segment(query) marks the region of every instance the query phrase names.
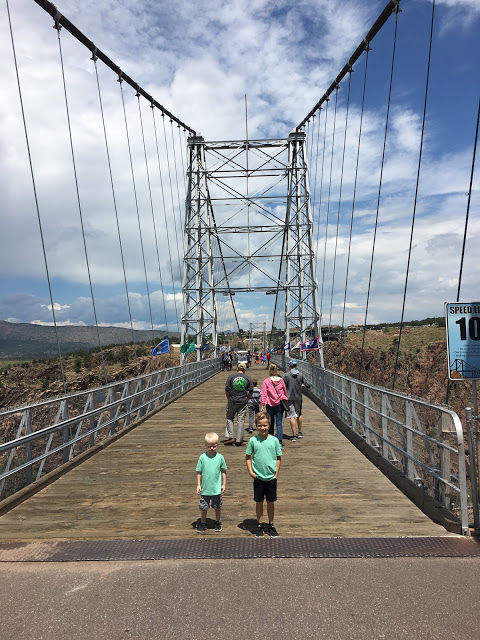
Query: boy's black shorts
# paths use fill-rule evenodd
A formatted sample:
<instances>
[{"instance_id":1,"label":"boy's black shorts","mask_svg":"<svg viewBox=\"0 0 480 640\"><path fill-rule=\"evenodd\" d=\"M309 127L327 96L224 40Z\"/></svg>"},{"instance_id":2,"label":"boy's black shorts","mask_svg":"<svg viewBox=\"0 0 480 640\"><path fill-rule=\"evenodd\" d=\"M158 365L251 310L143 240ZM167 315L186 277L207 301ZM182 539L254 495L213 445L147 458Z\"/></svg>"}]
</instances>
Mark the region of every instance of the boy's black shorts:
<instances>
[{"instance_id":1,"label":"boy's black shorts","mask_svg":"<svg viewBox=\"0 0 480 640\"><path fill-rule=\"evenodd\" d=\"M258 478L254 478L254 502L262 502L266 497L266 501L273 502L277 501L277 479L275 478L267 481L263 480Z\"/></svg>"}]
</instances>

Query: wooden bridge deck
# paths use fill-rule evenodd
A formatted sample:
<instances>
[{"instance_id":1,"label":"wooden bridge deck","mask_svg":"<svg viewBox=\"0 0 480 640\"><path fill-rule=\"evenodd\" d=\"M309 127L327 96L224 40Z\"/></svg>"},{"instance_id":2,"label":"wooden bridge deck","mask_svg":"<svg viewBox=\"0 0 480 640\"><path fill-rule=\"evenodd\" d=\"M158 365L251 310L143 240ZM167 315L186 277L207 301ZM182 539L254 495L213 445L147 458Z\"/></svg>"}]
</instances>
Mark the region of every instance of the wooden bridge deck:
<instances>
[{"instance_id":1,"label":"wooden bridge deck","mask_svg":"<svg viewBox=\"0 0 480 640\"><path fill-rule=\"evenodd\" d=\"M0 541L109 539L186 538L197 535L194 528L198 515L195 469L198 456L204 449L204 433L215 430L224 440L225 406L224 384L227 373L221 373L185 395L127 434L0 518ZM304 398L304 438L294 443L285 441L279 484L275 523L281 536L417 536L450 535L443 527L436 525L415 506L347 440L313 403ZM218 535L210 528L205 535L231 537L251 536L255 522L252 482L245 467L245 448L219 446L228 464L227 485L222 516L223 532ZM267 372L258 366L249 373L261 383ZM213 527L213 511L209 510L209 521ZM284 421L285 432L290 433L288 421Z\"/></svg>"}]
</instances>

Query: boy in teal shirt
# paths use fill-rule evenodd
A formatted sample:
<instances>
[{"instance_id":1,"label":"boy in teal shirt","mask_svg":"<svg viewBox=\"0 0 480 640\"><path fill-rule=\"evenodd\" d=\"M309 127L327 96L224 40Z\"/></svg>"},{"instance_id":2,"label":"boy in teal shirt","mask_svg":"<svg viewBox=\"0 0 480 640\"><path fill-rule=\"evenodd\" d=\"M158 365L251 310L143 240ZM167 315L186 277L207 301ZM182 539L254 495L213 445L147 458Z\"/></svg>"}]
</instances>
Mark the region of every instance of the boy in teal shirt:
<instances>
[{"instance_id":1,"label":"boy in teal shirt","mask_svg":"<svg viewBox=\"0 0 480 640\"><path fill-rule=\"evenodd\" d=\"M196 469L197 475L197 494L200 494L200 500L199 504L200 514L200 521L197 526L197 533L204 534L207 528L206 521L207 511L210 505L215 509L215 525L214 530L218 532L222 531L221 518L222 496L225 490L226 484L226 474L227 466L223 455L217 452L219 437L217 433L207 433L205 437L205 442L206 452L201 454L198 461Z\"/></svg>"},{"instance_id":2,"label":"boy in teal shirt","mask_svg":"<svg viewBox=\"0 0 480 640\"><path fill-rule=\"evenodd\" d=\"M268 521L267 533L273 537L278 537L278 533L273 523L274 519L274 504L277 499L277 480L280 468L282 452L279 440L268 433L270 425L270 417L265 411L260 411L255 418L258 435L251 437L248 443L246 451L246 463L249 474L254 480L254 500L256 504L256 512L257 522L256 537L264 537L264 532L262 524L264 507L263 503L266 498Z\"/></svg>"}]
</instances>

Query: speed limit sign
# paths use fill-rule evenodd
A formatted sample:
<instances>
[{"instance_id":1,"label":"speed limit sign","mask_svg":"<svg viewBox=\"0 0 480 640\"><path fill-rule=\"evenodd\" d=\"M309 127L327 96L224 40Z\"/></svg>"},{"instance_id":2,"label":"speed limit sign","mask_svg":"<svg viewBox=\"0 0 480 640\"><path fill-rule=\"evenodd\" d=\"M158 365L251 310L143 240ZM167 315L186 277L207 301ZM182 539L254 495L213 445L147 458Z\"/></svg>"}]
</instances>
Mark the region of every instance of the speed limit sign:
<instances>
[{"instance_id":1,"label":"speed limit sign","mask_svg":"<svg viewBox=\"0 0 480 640\"><path fill-rule=\"evenodd\" d=\"M467 379L471 380L480 379L480 302L466 303L445 303L447 342L448 368L450 380Z\"/></svg>"}]
</instances>

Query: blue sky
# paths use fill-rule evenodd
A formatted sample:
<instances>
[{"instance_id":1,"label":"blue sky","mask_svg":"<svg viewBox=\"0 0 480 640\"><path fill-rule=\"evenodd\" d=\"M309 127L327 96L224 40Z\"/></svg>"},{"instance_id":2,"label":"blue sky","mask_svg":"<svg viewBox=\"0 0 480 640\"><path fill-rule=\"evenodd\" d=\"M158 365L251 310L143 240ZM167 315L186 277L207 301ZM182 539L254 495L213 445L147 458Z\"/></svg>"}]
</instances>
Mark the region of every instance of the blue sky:
<instances>
[{"instance_id":1,"label":"blue sky","mask_svg":"<svg viewBox=\"0 0 480 640\"><path fill-rule=\"evenodd\" d=\"M335 0L266 1L170 1L57 0L55 6L149 93L208 140L231 140L244 138L244 93L248 94L250 138L284 137L310 111L356 48L386 2ZM443 303L455 297L480 84L478 75L480 8L478 0L437 0L424 148L406 314L411 319L443 314ZM71 169L56 36L50 17L31 0L9 1L57 317L61 324L92 324L92 308ZM371 322L399 320L420 138L431 9L431 0L404 0L398 20L397 53L369 316ZM0 319L25 322L52 322L16 85L5 5L0 10L0 74L4 88L0 101L0 191L2 195L2 233L0 237ZM65 33L61 33L92 280L100 324L129 326L124 283L108 191L93 65L86 50ZM388 85L393 27L392 18L374 40L370 59L362 141L346 317L346 324L363 321ZM364 61L360 60L353 74L333 303L330 298L339 190L339 172L332 178L329 228L325 245L325 202L313 215L320 216L318 270L322 274L324 245L326 249L324 320L341 321L345 271ZM99 68L118 190L120 221L124 235L125 264L133 318L136 328L151 326L136 220L132 210L116 80L109 71ZM160 294L146 195L141 198L154 324L165 327L165 310L171 330L181 305L177 241L181 252L182 239L171 233L174 282L172 286L164 236L160 248L162 271L166 285L164 295ZM476 245L480 232L479 172L477 168L472 199L462 299L479 299ZM250 295L237 298L241 326L271 320L271 298ZM344 83L339 93L334 167L340 167L347 89ZM133 123L137 99L127 91L127 112ZM328 154L331 142L332 108L325 146ZM167 210L171 225L177 204Z\"/></svg>"}]
</instances>

